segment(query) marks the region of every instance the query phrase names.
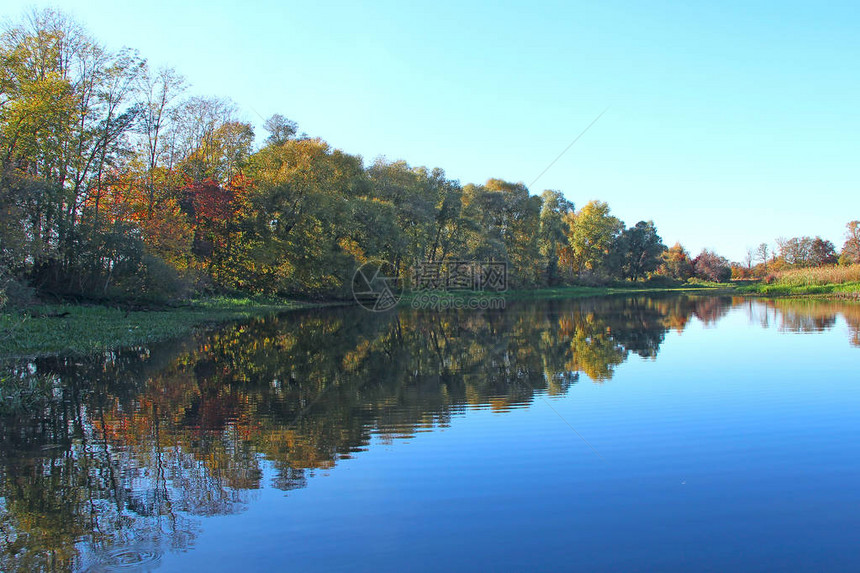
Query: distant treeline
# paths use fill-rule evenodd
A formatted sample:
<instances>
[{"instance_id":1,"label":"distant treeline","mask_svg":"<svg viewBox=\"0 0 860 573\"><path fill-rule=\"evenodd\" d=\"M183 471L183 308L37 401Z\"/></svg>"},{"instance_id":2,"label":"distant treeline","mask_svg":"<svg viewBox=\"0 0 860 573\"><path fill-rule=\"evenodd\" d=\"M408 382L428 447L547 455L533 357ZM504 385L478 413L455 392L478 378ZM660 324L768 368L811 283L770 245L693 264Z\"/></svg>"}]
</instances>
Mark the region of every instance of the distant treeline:
<instances>
[{"instance_id":1,"label":"distant treeline","mask_svg":"<svg viewBox=\"0 0 860 573\"><path fill-rule=\"evenodd\" d=\"M610 213L608 204L594 200L578 210L558 191L548 190L535 197L524 184L492 179L478 186L448 179L443 171L379 159L366 167L363 160L298 132L297 124L278 114L264 122L269 137L256 149L254 131L229 100L186 96L186 81L173 69L153 69L134 50L108 51L64 14L50 10L32 13L0 36L0 302L34 292L64 297L169 299L204 292L235 292L314 297L346 296L356 267L369 260L389 260L405 280L418 261L478 260L507 262L511 288L644 279L658 274L682 281L692 276L721 282L732 276L729 261L707 250L694 259L679 245L667 250L651 220L628 227ZM857 260L857 248L846 256Z\"/></svg>"},{"instance_id":2,"label":"distant treeline","mask_svg":"<svg viewBox=\"0 0 860 573\"><path fill-rule=\"evenodd\" d=\"M825 240L818 236L813 238L808 236L788 238L777 238L775 248L763 242L757 248L748 248L744 261L732 264L732 278L769 278L780 272L792 269L856 264L860 263L860 221L854 220L846 224L846 239L840 253L831 241Z\"/></svg>"}]
</instances>

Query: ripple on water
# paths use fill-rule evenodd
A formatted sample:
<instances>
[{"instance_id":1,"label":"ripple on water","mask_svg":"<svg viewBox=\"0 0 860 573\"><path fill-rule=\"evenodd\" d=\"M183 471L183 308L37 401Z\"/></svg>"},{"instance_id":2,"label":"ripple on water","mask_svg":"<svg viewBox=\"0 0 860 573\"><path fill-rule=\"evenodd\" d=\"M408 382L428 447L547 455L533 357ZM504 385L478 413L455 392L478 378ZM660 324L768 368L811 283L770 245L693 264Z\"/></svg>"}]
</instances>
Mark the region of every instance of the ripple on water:
<instances>
[{"instance_id":1,"label":"ripple on water","mask_svg":"<svg viewBox=\"0 0 860 573\"><path fill-rule=\"evenodd\" d=\"M112 550L98 557L95 562L84 570L91 573L106 573L116 571L151 571L159 566L161 559L161 553L152 548L126 547Z\"/></svg>"}]
</instances>

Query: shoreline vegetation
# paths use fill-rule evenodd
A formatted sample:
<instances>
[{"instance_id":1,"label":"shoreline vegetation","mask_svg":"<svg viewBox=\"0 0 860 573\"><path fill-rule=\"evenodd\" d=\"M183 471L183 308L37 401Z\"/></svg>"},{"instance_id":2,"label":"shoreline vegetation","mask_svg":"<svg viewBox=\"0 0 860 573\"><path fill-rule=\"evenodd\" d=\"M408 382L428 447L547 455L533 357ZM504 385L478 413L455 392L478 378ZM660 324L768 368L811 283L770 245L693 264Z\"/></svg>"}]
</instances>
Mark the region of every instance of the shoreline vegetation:
<instances>
[{"instance_id":1,"label":"shoreline vegetation","mask_svg":"<svg viewBox=\"0 0 860 573\"><path fill-rule=\"evenodd\" d=\"M124 308L116 305L76 304L43 304L14 309L7 308L0 311L0 359L18 359L57 355L85 355L123 347L138 346L187 336L195 331L234 321L243 320L314 306L330 306L338 303L315 303L217 297L193 301L183 305L155 307L144 309Z\"/></svg>"},{"instance_id":2,"label":"shoreline vegetation","mask_svg":"<svg viewBox=\"0 0 860 573\"><path fill-rule=\"evenodd\" d=\"M85 355L123 347L138 346L187 336L196 331L231 322L278 314L297 309L352 305L352 300L333 300L309 302L260 298L211 297L192 301L181 305L138 307L113 304L41 304L0 310L0 360L23 359L55 355ZM814 298L860 300L860 264L842 269L800 269L784 272L769 281L725 283L695 281L671 286L646 283L621 286L567 286L548 288L512 290L500 293L465 293L443 292L433 294L439 300L457 296L502 297L507 301L574 298L621 295L690 294L723 294L778 298ZM405 293L399 306L407 308L420 293Z\"/></svg>"}]
</instances>

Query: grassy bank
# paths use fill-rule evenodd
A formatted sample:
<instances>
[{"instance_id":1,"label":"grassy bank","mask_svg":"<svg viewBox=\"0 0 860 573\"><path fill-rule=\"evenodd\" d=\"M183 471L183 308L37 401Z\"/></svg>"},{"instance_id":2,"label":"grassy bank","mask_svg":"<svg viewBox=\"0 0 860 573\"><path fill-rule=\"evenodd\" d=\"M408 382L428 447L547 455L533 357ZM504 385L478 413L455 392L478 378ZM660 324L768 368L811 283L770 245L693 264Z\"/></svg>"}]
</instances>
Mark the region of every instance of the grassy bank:
<instances>
[{"instance_id":1,"label":"grassy bank","mask_svg":"<svg viewBox=\"0 0 860 573\"><path fill-rule=\"evenodd\" d=\"M0 315L0 359L41 356L56 354L86 354L126 346L138 345L187 335L195 329L223 322L250 318L312 305L296 302L225 298L213 298L193 302L184 306L143 310L127 310L117 307L69 305L43 305L19 309L5 309Z\"/></svg>"},{"instance_id":2,"label":"grassy bank","mask_svg":"<svg viewBox=\"0 0 860 573\"><path fill-rule=\"evenodd\" d=\"M745 294L752 294L770 296L816 296L834 298L843 298L860 299L860 265L855 264L850 266L795 269L781 272L763 281L737 288L738 292Z\"/></svg>"},{"instance_id":3,"label":"grassy bank","mask_svg":"<svg viewBox=\"0 0 860 573\"><path fill-rule=\"evenodd\" d=\"M646 283L610 286L572 286L532 289L518 289L501 292L441 291L405 292L400 302L400 306L409 306L415 301L420 302L422 298L431 297L436 301L460 297L467 298L493 298L501 296L506 300L559 299L600 296L641 294L680 293L734 293L734 288L731 284L696 282L672 286L658 285L650 285Z\"/></svg>"}]
</instances>

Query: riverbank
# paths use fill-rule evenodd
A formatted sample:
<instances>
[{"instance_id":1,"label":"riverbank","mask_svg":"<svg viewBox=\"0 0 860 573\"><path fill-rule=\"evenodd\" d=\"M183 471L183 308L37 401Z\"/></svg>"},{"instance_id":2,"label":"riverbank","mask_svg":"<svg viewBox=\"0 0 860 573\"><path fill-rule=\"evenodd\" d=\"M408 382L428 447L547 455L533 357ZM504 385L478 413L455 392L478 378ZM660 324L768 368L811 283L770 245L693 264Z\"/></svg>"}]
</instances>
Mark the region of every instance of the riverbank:
<instances>
[{"instance_id":1,"label":"riverbank","mask_svg":"<svg viewBox=\"0 0 860 573\"><path fill-rule=\"evenodd\" d=\"M502 298L508 301L542 299L559 299L622 295L640 295L697 293L704 294L731 294L735 292L734 286L727 283L708 283L700 282L671 286L648 286L642 285L620 286L577 286L551 287L527 290L487 291L478 292L470 291L424 291L404 293L400 301L400 306L410 306L422 308L425 301L429 307L448 300L461 298L478 299L489 299Z\"/></svg>"},{"instance_id":2,"label":"riverbank","mask_svg":"<svg viewBox=\"0 0 860 573\"><path fill-rule=\"evenodd\" d=\"M814 285L792 285L759 283L736 288L739 294L747 295L773 297L802 297L825 298L860 300L860 282L853 283Z\"/></svg>"},{"instance_id":3,"label":"riverbank","mask_svg":"<svg viewBox=\"0 0 860 573\"><path fill-rule=\"evenodd\" d=\"M648 286L592 287L568 287L546 288L524 291L515 290L505 294L507 298L511 300L532 299L536 298L545 299L553 299L616 295L637 295L697 293L706 293L710 294L729 293L733 292L733 288L730 284L708 283L699 283L668 287Z\"/></svg>"},{"instance_id":4,"label":"riverbank","mask_svg":"<svg viewBox=\"0 0 860 573\"><path fill-rule=\"evenodd\" d=\"M21 358L55 355L82 355L123 347L148 344L153 342L186 336L197 329L237 320L242 320L302 308L347 303L343 301L324 303L312 303L243 298L212 298L197 300L183 306L142 309L126 309L112 306L59 304L34 306L23 309L5 309L0 314L0 359ZM673 294L735 294L774 297L804 297L860 299L860 282L837 284L795 284L758 282L739 285L708 283L698 283L673 286L622 286L604 287L576 286L507 291L502 293L441 292L437 293L404 293L400 306L412 306L424 296L433 296L433 301L426 308L436 308L445 300L463 296L485 298L502 297L507 301L543 299L559 299L606 296Z\"/></svg>"},{"instance_id":5,"label":"riverbank","mask_svg":"<svg viewBox=\"0 0 860 573\"><path fill-rule=\"evenodd\" d=\"M252 318L301 308L348 304L343 301L316 303L240 298L213 298L194 301L184 306L129 309L112 306L61 304L31 306L23 309L6 308L0 314L0 359L28 358L55 355L83 355L123 347L140 345L186 336L195 330L222 323ZM732 293L728 285L693 284L670 287L595 287L579 286L507 291L503 293L434 293L435 301L461 296L486 297L502 296L508 300L558 299L598 296L673 293ZM404 293L400 306L410 306L421 293Z\"/></svg>"},{"instance_id":6,"label":"riverbank","mask_svg":"<svg viewBox=\"0 0 860 573\"><path fill-rule=\"evenodd\" d=\"M34 306L23 309L5 309L0 314L0 359L24 358L62 354L67 355L82 355L121 347L138 345L185 336L197 329L225 322L252 318L317 305L311 303L230 298L213 298L193 301L183 306L146 309L126 309L108 306L59 304Z\"/></svg>"}]
</instances>

